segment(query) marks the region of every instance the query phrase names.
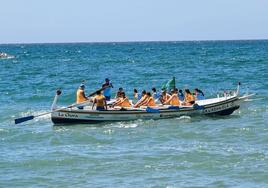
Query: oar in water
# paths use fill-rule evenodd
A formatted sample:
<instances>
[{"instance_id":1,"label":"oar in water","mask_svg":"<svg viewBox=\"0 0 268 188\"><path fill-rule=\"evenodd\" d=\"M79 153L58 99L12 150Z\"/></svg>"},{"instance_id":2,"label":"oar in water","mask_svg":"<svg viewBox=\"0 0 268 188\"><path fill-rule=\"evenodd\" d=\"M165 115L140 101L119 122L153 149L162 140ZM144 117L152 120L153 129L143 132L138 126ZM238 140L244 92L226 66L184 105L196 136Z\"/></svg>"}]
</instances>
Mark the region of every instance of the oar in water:
<instances>
[{"instance_id":1,"label":"oar in water","mask_svg":"<svg viewBox=\"0 0 268 188\"><path fill-rule=\"evenodd\" d=\"M60 111L61 110L70 108L82 105L88 103L88 99L87 101L85 101L81 103L73 104L69 106L62 108L50 111L51 112L48 112L36 115L37 116L32 115L28 116L15 119L15 124L17 124L27 121L34 119L34 118L42 116L53 113L54 112ZM94 92L89 94L89 97L93 96L99 91L101 91L106 88L101 88ZM60 95L61 93L61 91L59 90L57 90L57 95Z\"/></svg>"}]
</instances>

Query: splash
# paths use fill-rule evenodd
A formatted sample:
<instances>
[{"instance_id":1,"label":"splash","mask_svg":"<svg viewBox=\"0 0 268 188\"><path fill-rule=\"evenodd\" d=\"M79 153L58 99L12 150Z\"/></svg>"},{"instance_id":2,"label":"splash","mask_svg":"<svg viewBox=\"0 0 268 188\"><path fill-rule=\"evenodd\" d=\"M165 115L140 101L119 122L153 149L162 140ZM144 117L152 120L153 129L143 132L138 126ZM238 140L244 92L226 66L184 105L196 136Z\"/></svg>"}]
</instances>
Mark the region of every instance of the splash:
<instances>
[{"instance_id":1,"label":"splash","mask_svg":"<svg viewBox=\"0 0 268 188\"><path fill-rule=\"evenodd\" d=\"M140 125L136 122L119 122L112 124L108 125L109 127L113 126L111 127L122 128L135 128L139 126Z\"/></svg>"},{"instance_id":2,"label":"splash","mask_svg":"<svg viewBox=\"0 0 268 188\"><path fill-rule=\"evenodd\" d=\"M19 117L23 117L30 116L30 115L37 116L41 114L43 114L49 112L49 111L42 110L38 111L34 111L34 112L31 110L30 110L26 112L21 112L19 116ZM38 122L44 120L49 120L51 116L51 114L47 114L34 118L34 122Z\"/></svg>"},{"instance_id":3,"label":"splash","mask_svg":"<svg viewBox=\"0 0 268 188\"><path fill-rule=\"evenodd\" d=\"M182 120L190 120L192 118L189 116L181 116L178 118L175 119Z\"/></svg>"}]
</instances>

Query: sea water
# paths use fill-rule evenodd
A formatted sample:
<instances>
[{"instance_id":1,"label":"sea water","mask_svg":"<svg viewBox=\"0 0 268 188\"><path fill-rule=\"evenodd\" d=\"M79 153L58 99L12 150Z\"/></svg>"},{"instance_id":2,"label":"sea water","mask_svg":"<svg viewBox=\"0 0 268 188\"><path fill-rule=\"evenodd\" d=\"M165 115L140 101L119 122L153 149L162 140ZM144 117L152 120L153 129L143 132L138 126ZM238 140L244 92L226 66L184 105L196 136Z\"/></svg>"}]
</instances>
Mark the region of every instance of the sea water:
<instances>
[{"instance_id":1,"label":"sea water","mask_svg":"<svg viewBox=\"0 0 268 188\"><path fill-rule=\"evenodd\" d=\"M16 56L9 59L0 59L0 187L191 187L268 187L268 41L263 40L257 41L217 41L106 43L39 44L0 44L0 51ZM123 87L130 99L134 88L150 90L153 86L160 90L161 85L173 77L176 76L176 86L180 89L191 88L201 88L207 97L215 97L225 91L236 89L237 83L241 82L241 93L257 93L254 97L232 115L223 117L184 117L161 120L145 120L87 125L53 126L49 114L17 125L13 124L15 118L49 112L57 87L63 89L58 104L63 106L75 103L75 93L81 82L86 84L86 93L91 93L100 87L106 77L114 84L113 96L119 87Z\"/></svg>"}]
</instances>

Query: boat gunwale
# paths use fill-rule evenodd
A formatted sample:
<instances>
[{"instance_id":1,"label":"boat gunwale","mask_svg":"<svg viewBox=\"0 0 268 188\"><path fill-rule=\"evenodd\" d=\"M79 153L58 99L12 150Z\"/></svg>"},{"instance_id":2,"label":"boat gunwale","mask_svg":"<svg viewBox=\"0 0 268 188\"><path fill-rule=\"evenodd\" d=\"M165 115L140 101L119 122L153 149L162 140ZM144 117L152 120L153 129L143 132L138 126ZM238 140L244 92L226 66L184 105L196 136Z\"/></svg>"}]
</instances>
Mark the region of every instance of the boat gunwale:
<instances>
[{"instance_id":1,"label":"boat gunwale","mask_svg":"<svg viewBox=\"0 0 268 188\"><path fill-rule=\"evenodd\" d=\"M201 106L201 107L205 107L201 109L196 109L193 107L183 107L178 110L176 109L159 109L159 112L148 112L144 109L145 110L135 110L137 109L131 110L109 110L105 111L89 110L70 109L57 110L56 112L72 113L89 114L97 114L104 115L113 114L118 115L127 114L125 115L135 114L162 113L181 112L187 112L191 111L204 110L204 109L213 107L237 101L239 99L238 96L234 96L230 98L229 99L217 102L214 103Z\"/></svg>"}]
</instances>

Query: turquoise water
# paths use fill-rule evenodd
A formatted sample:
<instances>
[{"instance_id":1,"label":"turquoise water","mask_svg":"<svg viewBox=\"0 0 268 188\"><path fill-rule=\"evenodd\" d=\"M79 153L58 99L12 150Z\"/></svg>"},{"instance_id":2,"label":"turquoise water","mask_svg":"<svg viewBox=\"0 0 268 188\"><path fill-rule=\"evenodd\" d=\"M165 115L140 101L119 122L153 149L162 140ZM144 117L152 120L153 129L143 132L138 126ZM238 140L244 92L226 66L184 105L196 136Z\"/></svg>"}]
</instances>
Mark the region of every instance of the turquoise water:
<instances>
[{"instance_id":1,"label":"turquoise water","mask_svg":"<svg viewBox=\"0 0 268 188\"><path fill-rule=\"evenodd\" d=\"M216 41L200 42L166 42L67 44L28 44L0 45L0 51L16 56L12 59L0 59L0 157L0 187L164 187L268 187L268 41ZM207 96L215 96L218 91L235 88L238 81L242 82L242 92L250 91L257 94L252 101L248 102L232 115L224 117L182 117L174 119L121 122L93 125L53 126L48 115L14 126L14 118L32 114L37 114L49 111L56 89L61 87L63 92L58 102L62 105L67 105L75 101L75 92L81 81L85 79L86 89L88 93L100 87L105 77L111 78L115 88L123 87L131 97L133 88L149 89L153 86L158 88L167 80L175 75L177 79L177 86L182 89L200 87Z\"/></svg>"}]
</instances>

